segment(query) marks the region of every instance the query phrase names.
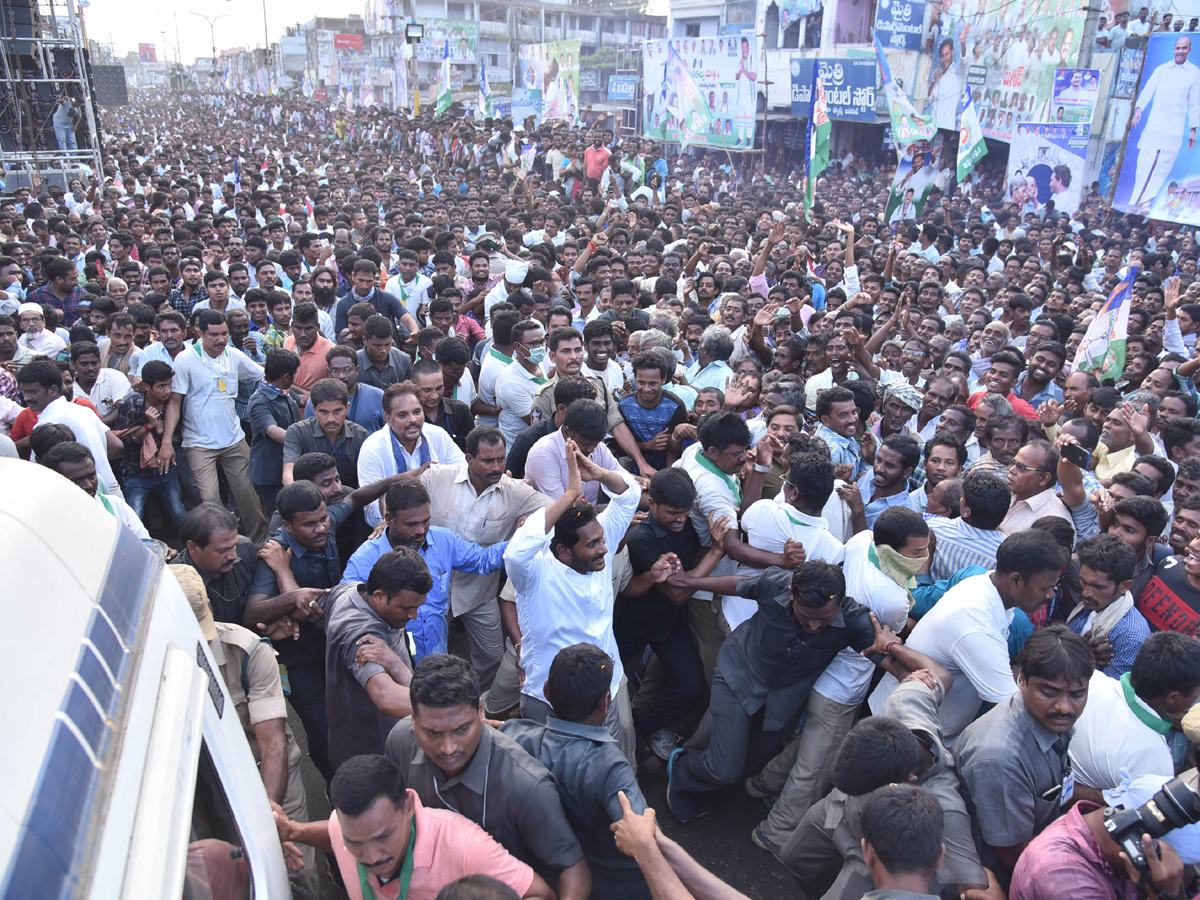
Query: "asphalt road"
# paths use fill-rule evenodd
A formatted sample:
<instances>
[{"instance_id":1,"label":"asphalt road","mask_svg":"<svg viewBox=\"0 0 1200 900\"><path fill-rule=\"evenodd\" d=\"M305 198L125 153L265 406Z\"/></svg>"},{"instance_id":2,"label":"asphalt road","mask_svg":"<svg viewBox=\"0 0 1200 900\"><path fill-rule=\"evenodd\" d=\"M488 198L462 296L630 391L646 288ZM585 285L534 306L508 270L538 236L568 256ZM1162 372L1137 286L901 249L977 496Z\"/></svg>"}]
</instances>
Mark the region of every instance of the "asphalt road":
<instances>
[{"instance_id":1,"label":"asphalt road","mask_svg":"<svg viewBox=\"0 0 1200 900\"><path fill-rule=\"evenodd\" d=\"M765 900L798 895L795 880L771 855L757 848L751 841L749 835L754 826L764 818L766 809L762 801L750 797L737 785L715 795L713 801L714 812L684 825L677 823L667 808L665 798L666 770L650 771L658 768L656 759L639 771L639 781L649 804L657 811L658 820L665 833L679 843L700 863L728 883L752 898ZM306 753L302 765L310 815L313 820L328 818L329 810L323 781ZM347 896L329 877L323 858L317 862L322 867L321 900L347 900ZM289 722L302 746L306 748L302 725L289 707Z\"/></svg>"}]
</instances>

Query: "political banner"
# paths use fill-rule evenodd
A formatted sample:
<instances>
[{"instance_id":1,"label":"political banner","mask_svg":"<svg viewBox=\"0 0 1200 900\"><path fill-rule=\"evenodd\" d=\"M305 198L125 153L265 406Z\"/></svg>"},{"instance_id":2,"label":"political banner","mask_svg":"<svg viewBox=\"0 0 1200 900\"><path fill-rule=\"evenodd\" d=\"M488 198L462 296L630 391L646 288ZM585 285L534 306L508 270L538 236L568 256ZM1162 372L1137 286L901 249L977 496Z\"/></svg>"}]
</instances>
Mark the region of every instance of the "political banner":
<instances>
[{"instance_id":1,"label":"political banner","mask_svg":"<svg viewBox=\"0 0 1200 900\"><path fill-rule=\"evenodd\" d=\"M413 45L416 58L423 61L440 63L443 59L445 46L448 40L450 49L450 62L456 64L477 64L478 24L472 21L432 18L417 20L424 24L425 29L422 41Z\"/></svg>"},{"instance_id":2,"label":"political banner","mask_svg":"<svg viewBox=\"0 0 1200 900\"><path fill-rule=\"evenodd\" d=\"M643 136L670 142L679 142L686 127L663 106L663 89L669 68L668 64L671 53L676 53L708 108L709 119L690 141L695 146L736 150L754 148L759 56L757 38L752 34L715 37L650 40L643 45ZM671 84L667 81L669 98Z\"/></svg>"},{"instance_id":3,"label":"political banner","mask_svg":"<svg viewBox=\"0 0 1200 900\"><path fill-rule=\"evenodd\" d=\"M139 43L139 61L142 63L156 63L157 61L155 44L150 43Z\"/></svg>"},{"instance_id":4,"label":"political banner","mask_svg":"<svg viewBox=\"0 0 1200 900\"><path fill-rule=\"evenodd\" d=\"M885 209L885 217L890 224L915 219L921 215L929 193L939 182L939 162L944 150L944 136L935 132L932 138L911 142L899 149L900 157Z\"/></svg>"},{"instance_id":5,"label":"political banner","mask_svg":"<svg viewBox=\"0 0 1200 900\"><path fill-rule=\"evenodd\" d=\"M876 119L875 103L876 85L876 61L870 58L825 57L818 59L811 57L793 57L790 64L792 93L792 116L809 117L812 104L812 88L814 81L814 67L818 67L829 117L834 120L875 123Z\"/></svg>"},{"instance_id":6,"label":"political banner","mask_svg":"<svg viewBox=\"0 0 1200 900\"><path fill-rule=\"evenodd\" d=\"M1129 315L1132 304L1132 286L1139 272L1138 265L1131 265L1126 276L1112 291L1104 304L1092 319L1078 348L1074 362L1074 371L1090 371L1099 379L1121 377L1125 366Z\"/></svg>"},{"instance_id":7,"label":"political banner","mask_svg":"<svg viewBox=\"0 0 1200 900\"><path fill-rule=\"evenodd\" d=\"M519 49L520 84L525 88L540 91L542 110L537 124L545 120L564 120L573 126L578 122L580 78L580 40L574 39L555 42L521 45Z\"/></svg>"},{"instance_id":8,"label":"political banner","mask_svg":"<svg viewBox=\"0 0 1200 900\"><path fill-rule=\"evenodd\" d=\"M812 78L810 91L813 95L808 119L804 199L803 203L804 217L806 221L811 219L810 211L815 199L815 185L817 177L828 167L831 124L828 114L823 81L818 77L820 73L814 70L811 74Z\"/></svg>"},{"instance_id":9,"label":"political banner","mask_svg":"<svg viewBox=\"0 0 1200 900\"><path fill-rule=\"evenodd\" d=\"M1115 209L1143 214L1156 219L1192 225L1200 224L1200 149L1196 145L1200 113L1200 33L1156 33L1149 36L1141 82L1133 104L1131 124L1113 203Z\"/></svg>"},{"instance_id":10,"label":"political banner","mask_svg":"<svg viewBox=\"0 0 1200 900\"><path fill-rule=\"evenodd\" d=\"M1131 97L1136 90L1145 52L1144 48L1136 48L1127 46L1121 49L1114 92L1114 96L1125 97Z\"/></svg>"},{"instance_id":11,"label":"political banner","mask_svg":"<svg viewBox=\"0 0 1200 900\"><path fill-rule=\"evenodd\" d=\"M877 34L875 40L876 58L880 73L880 84L884 94L894 137L898 147L903 148L917 141L931 141L937 130L935 125L917 113L903 86L893 79L887 56Z\"/></svg>"},{"instance_id":12,"label":"political banner","mask_svg":"<svg viewBox=\"0 0 1200 900\"><path fill-rule=\"evenodd\" d=\"M972 91L968 85L965 91L959 118L959 141L956 174L958 182L964 181L977 162L987 154L987 148L980 124L977 110L974 104Z\"/></svg>"},{"instance_id":13,"label":"political banner","mask_svg":"<svg viewBox=\"0 0 1200 900\"><path fill-rule=\"evenodd\" d=\"M510 108L514 125L523 124L529 116L533 116L535 120L541 122L543 107L542 90L514 86L511 93Z\"/></svg>"},{"instance_id":14,"label":"political banner","mask_svg":"<svg viewBox=\"0 0 1200 900\"><path fill-rule=\"evenodd\" d=\"M785 31L801 18L809 15L821 9L823 0L779 0L779 27L781 32Z\"/></svg>"},{"instance_id":15,"label":"political banner","mask_svg":"<svg viewBox=\"0 0 1200 900\"><path fill-rule=\"evenodd\" d=\"M875 33L881 44L886 48L913 50L921 49L925 26L926 5L924 0L879 0L875 22Z\"/></svg>"},{"instance_id":16,"label":"political banner","mask_svg":"<svg viewBox=\"0 0 1200 900\"><path fill-rule=\"evenodd\" d=\"M959 106L968 74L983 75L983 83L973 83L975 100L985 137L1009 142L1018 122L1052 122L1051 105L1056 70L1077 65L1086 16L1083 5L1071 0L944 0L932 4L922 48L934 56L926 87L931 114L940 128Z\"/></svg>"},{"instance_id":17,"label":"political banner","mask_svg":"<svg viewBox=\"0 0 1200 900\"><path fill-rule=\"evenodd\" d=\"M620 76L614 75L609 77L608 88L608 98L609 102L618 101L631 101L636 100L637 91L639 80L637 76Z\"/></svg>"},{"instance_id":18,"label":"political banner","mask_svg":"<svg viewBox=\"0 0 1200 900\"><path fill-rule=\"evenodd\" d=\"M1099 69L1069 69L1064 68L1056 70L1050 117L1046 121L1057 123L1079 124L1080 123L1092 123L1099 95L1100 73Z\"/></svg>"},{"instance_id":19,"label":"political banner","mask_svg":"<svg viewBox=\"0 0 1200 900\"><path fill-rule=\"evenodd\" d=\"M1051 198L1056 212L1071 214L1079 208L1084 182L1090 124L1069 125L1050 123L1022 123L1017 126L1010 142L1006 198L1018 206L1022 213L1040 211Z\"/></svg>"}]
</instances>

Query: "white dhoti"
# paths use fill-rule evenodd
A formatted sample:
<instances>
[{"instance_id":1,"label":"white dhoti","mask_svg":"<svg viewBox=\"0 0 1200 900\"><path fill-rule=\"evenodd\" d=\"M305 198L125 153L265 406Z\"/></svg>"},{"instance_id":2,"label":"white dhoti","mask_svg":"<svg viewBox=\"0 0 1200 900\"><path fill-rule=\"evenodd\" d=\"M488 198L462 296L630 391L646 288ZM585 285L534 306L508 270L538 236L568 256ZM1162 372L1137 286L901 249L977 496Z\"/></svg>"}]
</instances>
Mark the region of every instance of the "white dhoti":
<instances>
[{"instance_id":1,"label":"white dhoti","mask_svg":"<svg viewBox=\"0 0 1200 900\"><path fill-rule=\"evenodd\" d=\"M1151 203L1162 189L1172 169L1179 152L1179 146L1173 149L1161 148L1139 148L1135 171L1135 183L1131 198L1133 204Z\"/></svg>"}]
</instances>

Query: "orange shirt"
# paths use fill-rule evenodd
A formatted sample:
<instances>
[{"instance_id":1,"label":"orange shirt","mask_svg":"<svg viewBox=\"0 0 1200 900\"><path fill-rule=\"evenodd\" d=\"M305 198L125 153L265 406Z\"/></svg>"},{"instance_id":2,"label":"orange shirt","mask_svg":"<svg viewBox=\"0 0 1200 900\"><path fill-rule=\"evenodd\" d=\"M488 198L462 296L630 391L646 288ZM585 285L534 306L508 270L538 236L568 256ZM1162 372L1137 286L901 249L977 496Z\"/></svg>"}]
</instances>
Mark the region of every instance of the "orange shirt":
<instances>
[{"instance_id":1,"label":"orange shirt","mask_svg":"<svg viewBox=\"0 0 1200 900\"><path fill-rule=\"evenodd\" d=\"M512 856L477 824L451 811L425 808L414 790L409 789L406 794L413 799L416 836L413 850L414 864L407 900L434 900L442 887L464 876L478 874L491 876L510 886L520 896L524 896L533 882L534 870ZM363 900L356 860L344 844L338 816L335 810L330 816L328 830L346 890L351 900ZM401 881L398 877L381 886L373 874L368 873L366 877L378 900L397 900Z\"/></svg>"},{"instance_id":2,"label":"orange shirt","mask_svg":"<svg viewBox=\"0 0 1200 900\"><path fill-rule=\"evenodd\" d=\"M326 359L326 354L333 346L332 342L319 333L317 339L310 350L300 355L301 362L294 379L294 385L308 391L316 381L328 377L328 365ZM288 350L297 351L296 344L294 336L290 335L284 340L283 348Z\"/></svg>"}]
</instances>

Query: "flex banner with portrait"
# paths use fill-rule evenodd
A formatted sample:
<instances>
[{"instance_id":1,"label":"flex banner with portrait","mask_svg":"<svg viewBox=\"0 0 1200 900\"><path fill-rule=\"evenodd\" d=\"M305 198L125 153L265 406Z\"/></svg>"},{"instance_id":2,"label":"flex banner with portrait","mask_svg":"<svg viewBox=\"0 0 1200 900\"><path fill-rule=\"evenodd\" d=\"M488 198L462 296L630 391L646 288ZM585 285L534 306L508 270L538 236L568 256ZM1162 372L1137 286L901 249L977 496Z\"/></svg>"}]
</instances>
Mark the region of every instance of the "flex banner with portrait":
<instances>
[{"instance_id":1,"label":"flex banner with portrait","mask_svg":"<svg viewBox=\"0 0 1200 900\"><path fill-rule=\"evenodd\" d=\"M1056 212L1071 214L1079 208L1085 173L1090 124L1069 125L1050 123L1022 123L1017 128L1010 145L1008 165L1006 199L1016 203L1024 213L1040 211L1051 198Z\"/></svg>"},{"instance_id":2,"label":"flex banner with portrait","mask_svg":"<svg viewBox=\"0 0 1200 900\"><path fill-rule=\"evenodd\" d=\"M922 213L928 196L933 187L940 186L940 165L944 148L944 137L939 133L928 141L922 140L913 142L899 150L900 157L885 209L885 217L891 226L903 221L917 219Z\"/></svg>"},{"instance_id":3,"label":"flex banner with portrait","mask_svg":"<svg viewBox=\"0 0 1200 900\"><path fill-rule=\"evenodd\" d=\"M1017 123L1053 121L1052 103L1057 69L1076 66L1085 17L1082 4L1075 0L935 0L929 4L930 16L923 47L931 56L923 85L927 96L925 111L940 128L953 129L965 84L971 84L984 135L997 140L1010 141Z\"/></svg>"},{"instance_id":4,"label":"flex banner with portrait","mask_svg":"<svg viewBox=\"0 0 1200 900\"><path fill-rule=\"evenodd\" d=\"M520 45L519 58L521 86L531 91L541 91L541 111L538 123L550 120L564 120L573 126L578 122L579 111L580 67L580 40L574 39L547 43Z\"/></svg>"},{"instance_id":5,"label":"flex banner with portrait","mask_svg":"<svg viewBox=\"0 0 1200 900\"><path fill-rule=\"evenodd\" d=\"M670 99L681 90L670 61L669 47L675 49L713 117L702 130L690 136L689 143L695 146L746 151L754 148L759 56L755 35L728 35L719 37L650 40L643 45L643 136L678 143L682 137L680 125L670 111L679 105Z\"/></svg>"},{"instance_id":6,"label":"flex banner with portrait","mask_svg":"<svg viewBox=\"0 0 1200 900\"><path fill-rule=\"evenodd\" d=\"M448 41L450 63L458 65L467 64L473 65L477 64L477 40L478 26L476 22L469 21L434 18L432 19L419 19L425 26L424 37L422 41L414 45L416 58L423 61L442 62Z\"/></svg>"},{"instance_id":7,"label":"flex banner with portrait","mask_svg":"<svg viewBox=\"0 0 1200 900\"><path fill-rule=\"evenodd\" d=\"M1113 205L1118 210L1146 215L1151 218L1191 225L1200 224L1200 146L1196 146L1200 119L1200 33L1153 34L1149 37L1142 77L1133 105L1132 122L1118 179Z\"/></svg>"}]
</instances>

